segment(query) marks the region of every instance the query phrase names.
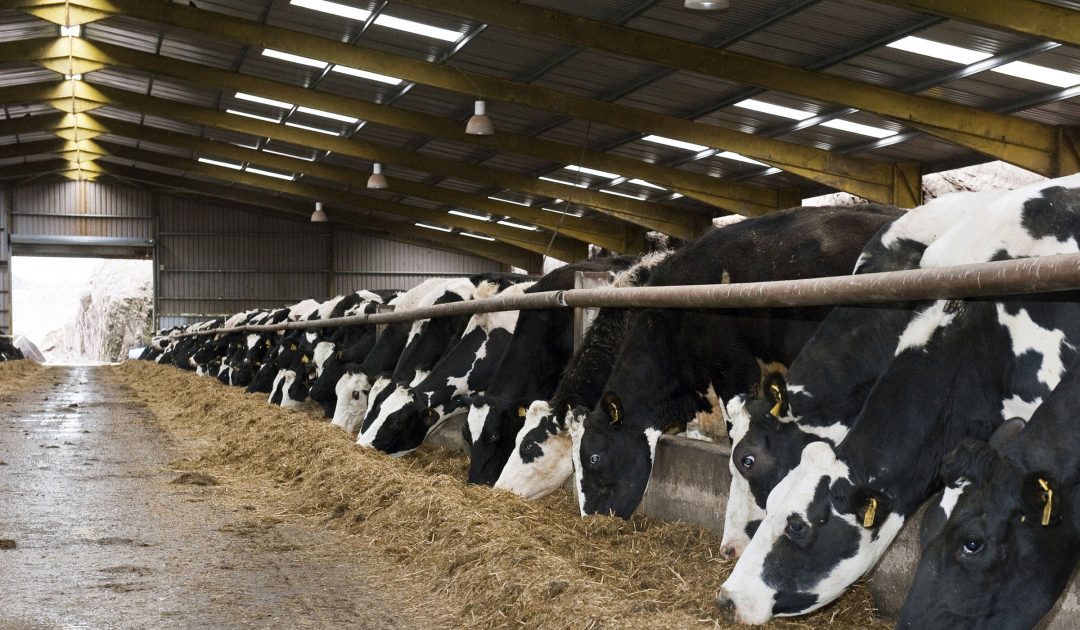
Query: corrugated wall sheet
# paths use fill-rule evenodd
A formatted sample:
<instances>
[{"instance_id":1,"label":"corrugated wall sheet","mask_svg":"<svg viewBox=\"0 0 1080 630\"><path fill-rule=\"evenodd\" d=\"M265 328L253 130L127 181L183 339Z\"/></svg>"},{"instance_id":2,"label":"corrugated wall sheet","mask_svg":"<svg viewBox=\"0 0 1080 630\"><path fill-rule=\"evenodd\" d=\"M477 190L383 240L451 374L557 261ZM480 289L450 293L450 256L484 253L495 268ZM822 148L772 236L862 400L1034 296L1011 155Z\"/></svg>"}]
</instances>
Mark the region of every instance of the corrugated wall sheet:
<instances>
[{"instance_id":1,"label":"corrugated wall sheet","mask_svg":"<svg viewBox=\"0 0 1080 630\"><path fill-rule=\"evenodd\" d=\"M12 221L11 232L16 235L51 236L79 236L153 239L152 193L132 188L104 185L83 181L32 185L15 188L11 193Z\"/></svg>"}]
</instances>

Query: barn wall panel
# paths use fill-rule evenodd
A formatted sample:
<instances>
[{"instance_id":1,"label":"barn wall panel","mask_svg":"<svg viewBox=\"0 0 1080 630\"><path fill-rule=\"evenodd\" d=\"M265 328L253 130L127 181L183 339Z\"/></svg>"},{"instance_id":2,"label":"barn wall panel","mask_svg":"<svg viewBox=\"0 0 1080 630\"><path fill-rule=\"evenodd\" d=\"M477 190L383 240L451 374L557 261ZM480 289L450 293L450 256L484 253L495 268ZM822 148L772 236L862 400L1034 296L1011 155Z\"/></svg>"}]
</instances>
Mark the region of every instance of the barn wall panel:
<instances>
[{"instance_id":1,"label":"barn wall panel","mask_svg":"<svg viewBox=\"0 0 1080 630\"><path fill-rule=\"evenodd\" d=\"M72 236L147 239L153 239L152 193L132 188L105 185L82 181L73 181L22 186L11 192L12 235L49 236L61 237Z\"/></svg>"},{"instance_id":2,"label":"barn wall panel","mask_svg":"<svg viewBox=\"0 0 1080 630\"><path fill-rule=\"evenodd\" d=\"M342 230L334 233L333 249L334 257L334 292L342 293L363 289L409 289L432 277L469 275L475 273L500 270L500 264L482 258L427 248Z\"/></svg>"},{"instance_id":3,"label":"barn wall panel","mask_svg":"<svg viewBox=\"0 0 1080 630\"><path fill-rule=\"evenodd\" d=\"M9 241L10 209L10 192L6 190L0 190L0 332L10 334L12 330L12 291L11 262Z\"/></svg>"}]
</instances>

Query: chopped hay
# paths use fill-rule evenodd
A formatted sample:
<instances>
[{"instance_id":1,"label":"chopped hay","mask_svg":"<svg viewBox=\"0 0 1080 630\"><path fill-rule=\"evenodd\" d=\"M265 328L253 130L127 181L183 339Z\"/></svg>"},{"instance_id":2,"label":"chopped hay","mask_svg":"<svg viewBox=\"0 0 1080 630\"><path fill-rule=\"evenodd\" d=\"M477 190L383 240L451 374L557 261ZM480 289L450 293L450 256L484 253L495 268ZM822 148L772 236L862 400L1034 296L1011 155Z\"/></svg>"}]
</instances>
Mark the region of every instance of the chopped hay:
<instances>
[{"instance_id":1,"label":"chopped hay","mask_svg":"<svg viewBox=\"0 0 1080 630\"><path fill-rule=\"evenodd\" d=\"M178 438L201 445L195 464L210 467L225 480L230 472L263 479L285 495L288 510L323 519L330 527L341 528L401 569L388 579L388 587L415 595L418 609L437 609L460 626L479 627L610 628L642 625L651 628L722 627L713 604L714 593L734 564L718 557L719 537L698 527L637 517L628 521L605 517L580 518L574 498L561 491L535 502L465 483L468 459L458 452L425 447L400 460L356 446L343 431L304 413L268 406L264 399L176 369L147 362L128 362L108 374L132 389ZM874 617L870 596L859 586L841 600L812 615L772 623L776 628L885 628L889 625Z\"/></svg>"}]
</instances>

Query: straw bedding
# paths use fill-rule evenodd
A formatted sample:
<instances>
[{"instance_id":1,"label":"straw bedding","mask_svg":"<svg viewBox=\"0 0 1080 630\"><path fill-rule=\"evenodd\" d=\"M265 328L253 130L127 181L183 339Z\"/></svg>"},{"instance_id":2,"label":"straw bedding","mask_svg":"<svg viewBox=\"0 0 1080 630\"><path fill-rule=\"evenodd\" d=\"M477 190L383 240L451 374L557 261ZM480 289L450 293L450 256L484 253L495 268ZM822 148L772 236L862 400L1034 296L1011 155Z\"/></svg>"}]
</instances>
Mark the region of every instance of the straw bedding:
<instances>
[{"instance_id":1,"label":"straw bedding","mask_svg":"<svg viewBox=\"0 0 1080 630\"><path fill-rule=\"evenodd\" d=\"M442 622L464 627L618 628L623 627L677 628L722 626L712 605L713 595L733 565L718 558L719 537L692 525L663 523L638 516L629 521L604 517L579 518L574 498L562 491L535 503L466 483L467 457L455 452L427 447L399 460L354 445L345 433L312 415L269 406L264 398L168 367L145 362L129 362L109 372L118 387L129 386L178 440L198 448L196 464L228 485L230 476L261 479L283 497L284 510L323 519L331 527L343 529L376 558L389 559L398 577L387 576L389 587L407 593L418 611L436 611ZM868 594L860 586L836 603L811 616L774 622L780 628L847 628L888 627L874 617ZM6 378L5 366L0 365L0 382Z\"/></svg>"}]
</instances>

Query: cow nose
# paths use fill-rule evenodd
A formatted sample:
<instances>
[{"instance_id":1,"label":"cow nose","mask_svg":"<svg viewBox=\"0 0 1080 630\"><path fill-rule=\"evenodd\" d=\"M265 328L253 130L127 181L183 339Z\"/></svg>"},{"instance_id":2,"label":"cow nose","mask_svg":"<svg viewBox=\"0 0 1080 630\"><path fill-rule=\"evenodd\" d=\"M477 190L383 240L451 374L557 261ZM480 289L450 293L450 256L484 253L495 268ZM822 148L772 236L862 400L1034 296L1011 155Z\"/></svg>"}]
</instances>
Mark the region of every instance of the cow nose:
<instances>
[{"instance_id":1,"label":"cow nose","mask_svg":"<svg viewBox=\"0 0 1080 630\"><path fill-rule=\"evenodd\" d=\"M728 624L736 624L736 607L735 603L726 593L723 589L718 594L716 600L716 604L722 620Z\"/></svg>"},{"instance_id":2,"label":"cow nose","mask_svg":"<svg viewBox=\"0 0 1080 630\"><path fill-rule=\"evenodd\" d=\"M735 546L731 545L723 546L720 552L723 558L727 560L734 560L738 557L739 553Z\"/></svg>"}]
</instances>

